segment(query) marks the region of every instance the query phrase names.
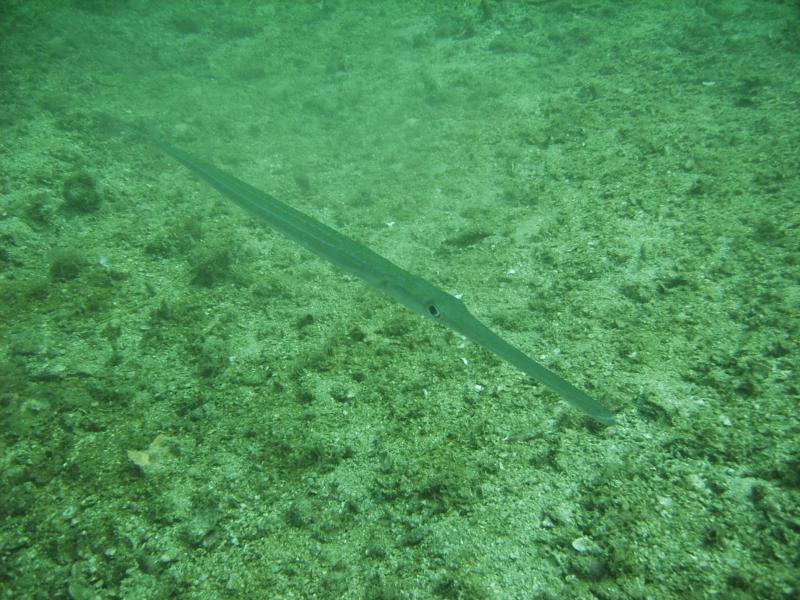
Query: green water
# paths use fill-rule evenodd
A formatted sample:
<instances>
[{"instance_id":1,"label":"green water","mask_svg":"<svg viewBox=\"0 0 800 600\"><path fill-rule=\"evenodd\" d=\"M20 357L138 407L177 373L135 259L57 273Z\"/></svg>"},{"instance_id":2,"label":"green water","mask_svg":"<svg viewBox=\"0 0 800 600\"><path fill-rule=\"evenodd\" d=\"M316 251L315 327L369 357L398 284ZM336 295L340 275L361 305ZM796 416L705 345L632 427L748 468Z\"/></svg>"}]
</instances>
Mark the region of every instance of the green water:
<instances>
[{"instance_id":1,"label":"green water","mask_svg":"<svg viewBox=\"0 0 800 600\"><path fill-rule=\"evenodd\" d=\"M796 598L800 592L800 457L796 339L800 336L798 102L800 8L790 2L208 2L5 2L0 24L0 598L334 598L385 599ZM614 427L598 426L518 371L457 335L425 321L252 220L176 165L117 131L113 117L146 124L165 138L348 236L459 299L502 337L608 406L618 417Z\"/></svg>"}]
</instances>

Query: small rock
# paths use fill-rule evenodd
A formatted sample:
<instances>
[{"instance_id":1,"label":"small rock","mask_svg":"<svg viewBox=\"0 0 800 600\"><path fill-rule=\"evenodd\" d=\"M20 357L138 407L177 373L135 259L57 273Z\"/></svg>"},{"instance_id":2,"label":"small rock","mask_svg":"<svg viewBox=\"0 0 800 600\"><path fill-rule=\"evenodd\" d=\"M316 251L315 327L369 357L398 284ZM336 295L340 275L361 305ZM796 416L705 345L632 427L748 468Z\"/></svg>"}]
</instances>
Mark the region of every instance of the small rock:
<instances>
[{"instance_id":1,"label":"small rock","mask_svg":"<svg viewBox=\"0 0 800 600\"><path fill-rule=\"evenodd\" d=\"M601 550L600 546L590 538L586 536L581 536L572 541L572 547L577 551L581 553L598 554Z\"/></svg>"}]
</instances>

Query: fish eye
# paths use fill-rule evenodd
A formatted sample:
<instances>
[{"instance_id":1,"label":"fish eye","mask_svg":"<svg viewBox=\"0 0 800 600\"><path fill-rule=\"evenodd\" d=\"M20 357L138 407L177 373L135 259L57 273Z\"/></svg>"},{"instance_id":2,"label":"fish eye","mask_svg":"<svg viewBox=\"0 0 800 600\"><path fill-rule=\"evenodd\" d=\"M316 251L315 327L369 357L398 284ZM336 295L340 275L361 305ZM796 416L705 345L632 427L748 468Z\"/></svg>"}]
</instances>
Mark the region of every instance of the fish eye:
<instances>
[{"instance_id":1,"label":"fish eye","mask_svg":"<svg viewBox=\"0 0 800 600\"><path fill-rule=\"evenodd\" d=\"M435 304L430 304L428 307L429 314L433 317L435 318L440 316L440 312L438 308Z\"/></svg>"}]
</instances>

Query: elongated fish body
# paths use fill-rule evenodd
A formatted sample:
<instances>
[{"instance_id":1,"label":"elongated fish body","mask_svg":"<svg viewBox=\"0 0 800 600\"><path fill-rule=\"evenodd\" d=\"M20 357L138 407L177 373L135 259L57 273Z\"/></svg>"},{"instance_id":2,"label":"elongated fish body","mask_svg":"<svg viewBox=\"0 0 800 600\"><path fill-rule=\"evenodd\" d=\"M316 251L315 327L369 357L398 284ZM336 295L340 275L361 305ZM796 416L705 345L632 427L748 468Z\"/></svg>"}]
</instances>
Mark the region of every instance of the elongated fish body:
<instances>
[{"instance_id":1,"label":"elongated fish body","mask_svg":"<svg viewBox=\"0 0 800 600\"><path fill-rule=\"evenodd\" d=\"M359 277L413 311L448 327L497 355L558 394L569 403L601 423L608 425L614 424L614 416L607 408L500 337L472 315L461 301L427 281L408 272L368 248L294 208L211 165L148 134L143 134L151 143L186 167L190 171L255 217L292 240L342 269Z\"/></svg>"}]
</instances>

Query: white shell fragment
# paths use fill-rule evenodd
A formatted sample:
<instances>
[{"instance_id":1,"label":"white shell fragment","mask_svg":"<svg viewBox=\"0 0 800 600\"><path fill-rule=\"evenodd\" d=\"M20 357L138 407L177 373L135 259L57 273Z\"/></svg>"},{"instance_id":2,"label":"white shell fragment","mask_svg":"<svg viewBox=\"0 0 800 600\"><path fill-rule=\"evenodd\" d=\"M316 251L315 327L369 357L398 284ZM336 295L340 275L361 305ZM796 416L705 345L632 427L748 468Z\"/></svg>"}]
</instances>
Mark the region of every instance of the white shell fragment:
<instances>
[{"instance_id":1,"label":"white shell fragment","mask_svg":"<svg viewBox=\"0 0 800 600\"><path fill-rule=\"evenodd\" d=\"M572 541L572 547L577 551L581 553L596 554L600 552L601 550L600 546L590 538L586 536L581 536Z\"/></svg>"}]
</instances>

